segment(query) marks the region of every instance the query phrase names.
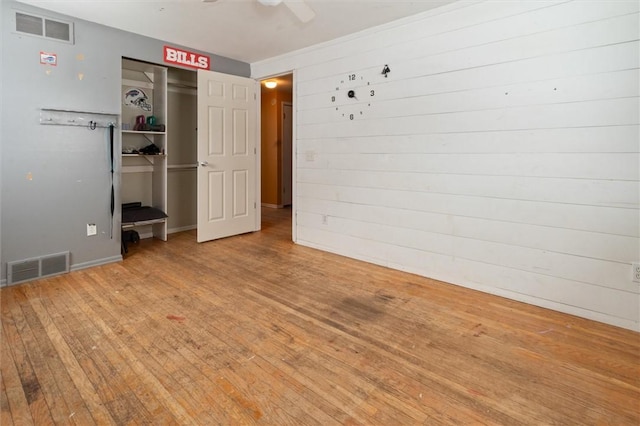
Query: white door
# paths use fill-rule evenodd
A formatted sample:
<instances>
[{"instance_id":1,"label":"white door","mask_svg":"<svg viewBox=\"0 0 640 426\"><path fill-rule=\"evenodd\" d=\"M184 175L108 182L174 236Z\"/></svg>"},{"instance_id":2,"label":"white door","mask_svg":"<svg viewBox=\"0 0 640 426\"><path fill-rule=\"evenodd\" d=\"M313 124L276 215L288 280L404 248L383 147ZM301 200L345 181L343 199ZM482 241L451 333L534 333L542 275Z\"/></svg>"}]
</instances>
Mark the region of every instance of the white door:
<instances>
[{"instance_id":1,"label":"white door","mask_svg":"<svg viewBox=\"0 0 640 426\"><path fill-rule=\"evenodd\" d=\"M257 102L255 96L256 82L251 79L208 71L198 70L198 162L197 185L197 241L202 242L257 230L256 217L256 180Z\"/></svg>"},{"instance_id":2,"label":"white door","mask_svg":"<svg viewBox=\"0 0 640 426\"><path fill-rule=\"evenodd\" d=\"M292 117L292 103L283 103L282 130L282 205L286 206L292 204L292 128L293 124Z\"/></svg>"}]
</instances>

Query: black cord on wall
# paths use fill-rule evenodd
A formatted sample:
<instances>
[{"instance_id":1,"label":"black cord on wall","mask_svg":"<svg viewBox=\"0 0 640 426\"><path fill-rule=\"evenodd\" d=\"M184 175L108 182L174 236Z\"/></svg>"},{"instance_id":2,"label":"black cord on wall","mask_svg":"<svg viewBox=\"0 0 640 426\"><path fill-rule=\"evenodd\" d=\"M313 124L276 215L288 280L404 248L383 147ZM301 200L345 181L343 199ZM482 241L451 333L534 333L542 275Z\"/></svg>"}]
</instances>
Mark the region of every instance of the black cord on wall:
<instances>
[{"instance_id":1,"label":"black cord on wall","mask_svg":"<svg viewBox=\"0 0 640 426\"><path fill-rule=\"evenodd\" d=\"M113 223L115 208L115 202L114 179L114 125L109 123L110 154L111 178L111 189L110 202L111 221L110 236L113 240Z\"/></svg>"}]
</instances>

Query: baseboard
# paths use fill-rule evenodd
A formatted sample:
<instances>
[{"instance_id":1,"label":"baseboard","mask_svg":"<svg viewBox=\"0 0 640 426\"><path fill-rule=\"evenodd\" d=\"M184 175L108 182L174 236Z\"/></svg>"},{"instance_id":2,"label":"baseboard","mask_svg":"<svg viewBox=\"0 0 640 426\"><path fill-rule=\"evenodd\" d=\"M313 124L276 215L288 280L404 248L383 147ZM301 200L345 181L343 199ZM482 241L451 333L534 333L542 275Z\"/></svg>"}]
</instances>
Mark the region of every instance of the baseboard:
<instances>
[{"instance_id":1,"label":"baseboard","mask_svg":"<svg viewBox=\"0 0 640 426\"><path fill-rule=\"evenodd\" d=\"M262 208L263 207L272 208L278 209L286 207L284 205L274 204L265 203L261 203Z\"/></svg>"},{"instance_id":2,"label":"baseboard","mask_svg":"<svg viewBox=\"0 0 640 426\"><path fill-rule=\"evenodd\" d=\"M110 257L96 260L74 264L70 266L70 271L75 271L93 267L121 261L123 260L122 255L119 255Z\"/></svg>"},{"instance_id":3,"label":"baseboard","mask_svg":"<svg viewBox=\"0 0 640 426\"><path fill-rule=\"evenodd\" d=\"M192 230L197 229L197 225L190 225L188 226L173 228L168 229L168 233L170 234L188 231Z\"/></svg>"}]
</instances>

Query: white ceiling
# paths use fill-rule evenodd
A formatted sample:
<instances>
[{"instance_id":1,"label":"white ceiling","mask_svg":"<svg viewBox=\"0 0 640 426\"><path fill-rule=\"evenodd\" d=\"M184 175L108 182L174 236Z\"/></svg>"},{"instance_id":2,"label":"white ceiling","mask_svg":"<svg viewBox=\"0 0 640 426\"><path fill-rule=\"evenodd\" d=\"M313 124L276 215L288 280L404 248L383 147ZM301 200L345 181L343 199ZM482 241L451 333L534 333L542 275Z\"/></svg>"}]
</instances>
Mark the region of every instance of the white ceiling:
<instances>
[{"instance_id":1,"label":"white ceiling","mask_svg":"<svg viewBox=\"0 0 640 426\"><path fill-rule=\"evenodd\" d=\"M220 0L205 3L201 0L17 0L64 14L192 48L252 63L346 35L454 2L453 0L306 0L315 12L317 17L305 24L301 23L284 4L273 7L261 5L257 0Z\"/></svg>"}]
</instances>

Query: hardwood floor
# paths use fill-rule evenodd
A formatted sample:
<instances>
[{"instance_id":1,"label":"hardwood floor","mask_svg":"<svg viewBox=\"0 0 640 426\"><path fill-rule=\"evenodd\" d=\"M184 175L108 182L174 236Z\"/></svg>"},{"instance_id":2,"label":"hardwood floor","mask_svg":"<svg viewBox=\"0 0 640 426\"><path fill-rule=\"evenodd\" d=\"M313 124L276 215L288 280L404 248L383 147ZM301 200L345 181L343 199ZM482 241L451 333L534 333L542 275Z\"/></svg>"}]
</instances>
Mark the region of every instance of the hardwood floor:
<instances>
[{"instance_id":1,"label":"hardwood floor","mask_svg":"<svg viewBox=\"0 0 640 426\"><path fill-rule=\"evenodd\" d=\"M263 210L264 231L197 245L193 231L171 235L168 243L146 240L132 246L124 262L89 269L1 290L2 336L1 425L90 424L200 424L331 425L497 424L636 425L640 423L640 334L295 245L290 242L290 210Z\"/></svg>"}]
</instances>

